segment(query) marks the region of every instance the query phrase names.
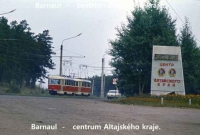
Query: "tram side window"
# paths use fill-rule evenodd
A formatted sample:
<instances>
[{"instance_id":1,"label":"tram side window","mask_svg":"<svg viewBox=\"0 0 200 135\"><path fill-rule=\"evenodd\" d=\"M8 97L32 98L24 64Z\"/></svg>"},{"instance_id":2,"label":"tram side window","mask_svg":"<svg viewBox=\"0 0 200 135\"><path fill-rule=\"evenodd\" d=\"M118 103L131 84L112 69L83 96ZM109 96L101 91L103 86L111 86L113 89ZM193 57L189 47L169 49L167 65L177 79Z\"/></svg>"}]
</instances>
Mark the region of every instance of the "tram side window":
<instances>
[{"instance_id":1,"label":"tram side window","mask_svg":"<svg viewBox=\"0 0 200 135\"><path fill-rule=\"evenodd\" d=\"M74 81L74 86L78 86L78 81Z\"/></svg>"},{"instance_id":2,"label":"tram side window","mask_svg":"<svg viewBox=\"0 0 200 135\"><path fill-rule=\"evenodd\" d=\"M90 83L88 81L86 84L86 87L90 87Z\"/></svg>"},{"instance_id":3,"label":"tram side window","mask_svg":"<svg viewBox=\"0 0 200 135\"><path fill-rule=\"evenodd\" d=\"M65 85L70 85L70 80L65 80Z\"/></svg>"},{"instance_id":4,"label":"tram side window","mask_svg":"<svg viewBox=\"0 0 200 135\"><path fill-rule=\"evenodd\" d=\"M82 86L85 87L90 87L90 83L88 82L82 82Z\"/></svg>"},{"instance_id":5,"label":"tram side window","mask_svg":"<svg viewBox=\"0 0 200 135\"><path fill-rule=\"evenodd\" d=\"M75 81L71 80L71 86L75 86Z\"/></svg>"},{"instance_id":6,"label":"tram side window","mask_svg":"<svg viewBox=\"0 0 200 135\"><path fill-rule=\"evenodd\" d=\"M86 83L85 85L85 82L82 82L82 86L85 87Z\"/></svg>"},{"instance_id":7,"label":"tram side window","mask_svg":"<svg viewBox=\"0 0 200 135\"><path fill-rule=\"evenodd\" d=\"M76 82L73 80L66 80L65 83L65 85L76 86L78 86L78 82Z\"/></svg>"},{"instance_id":8,"label":"tram side window","mask_svg":"<svg viewBox=\"0 0 200 135\"><path fill-rule=\"evenodd\" d=\"M91 87L90 84L91 83L88 83L88 87Z\"/></svg>"},{"instance_id":9,"label":"tram side window","mask_svg":"<svg viewBox=\"0 0 200 135\"><path fill-rule=\"evenodd\" d=\"M49 79L49 84L60 84L60 80L58 79Z\"/></svg>"}]
</instances>

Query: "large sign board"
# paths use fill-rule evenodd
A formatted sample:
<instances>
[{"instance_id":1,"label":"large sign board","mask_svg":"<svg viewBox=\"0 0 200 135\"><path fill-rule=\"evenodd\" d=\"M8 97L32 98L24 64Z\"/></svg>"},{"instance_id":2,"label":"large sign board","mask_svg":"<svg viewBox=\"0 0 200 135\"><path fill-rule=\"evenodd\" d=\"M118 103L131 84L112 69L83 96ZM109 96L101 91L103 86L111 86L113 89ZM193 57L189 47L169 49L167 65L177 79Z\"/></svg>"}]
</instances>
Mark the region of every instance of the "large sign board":
<instances>
[{"instance_id":1,"label":"large sign board","mask_svg":"<svg viewBox=\"0 0 200 135\"><path fill-rule=\"evenodd\" d=\"M185 95L184 79L183 75L182 60L181 53L181 49L180 47L172 46L155 46L154 44L153 48L152 61L152 66L151 85L151 94L154 95L164 95L169 93L174 92L178 94Z\"/></svg>"}]
</instances>

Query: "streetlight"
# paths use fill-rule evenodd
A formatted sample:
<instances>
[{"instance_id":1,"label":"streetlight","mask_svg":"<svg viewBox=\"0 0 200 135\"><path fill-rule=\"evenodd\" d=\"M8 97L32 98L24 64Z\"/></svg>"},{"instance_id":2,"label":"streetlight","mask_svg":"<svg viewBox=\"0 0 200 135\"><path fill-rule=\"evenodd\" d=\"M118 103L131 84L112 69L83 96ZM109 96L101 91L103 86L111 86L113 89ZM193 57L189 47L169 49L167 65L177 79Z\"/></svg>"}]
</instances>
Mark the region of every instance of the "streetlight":
<instances>
[{"instance_id":1,"label":"streetlight","mask_svg":"<svg viewBox=\"0 0 200 135\"><path fill-rule=\"evenodd\" d=\"M68 40L79 36L83 33L81 33L77 35L69 38L64 39L61 44L61 48L60 57L60 76L62 76L62 60L63 46L63 42L66 40Z\"/></svg>"},{"instance_id":2,"label":"streetlight","mask_svg":"<svg viewBox=\"0 0 200 135\"><path fill-rule=\"evenodd\" d=\"M2 15L14 12L16 9L12 10L8 12L0 14L1 15Z\"/></svg>"}]
</instances>

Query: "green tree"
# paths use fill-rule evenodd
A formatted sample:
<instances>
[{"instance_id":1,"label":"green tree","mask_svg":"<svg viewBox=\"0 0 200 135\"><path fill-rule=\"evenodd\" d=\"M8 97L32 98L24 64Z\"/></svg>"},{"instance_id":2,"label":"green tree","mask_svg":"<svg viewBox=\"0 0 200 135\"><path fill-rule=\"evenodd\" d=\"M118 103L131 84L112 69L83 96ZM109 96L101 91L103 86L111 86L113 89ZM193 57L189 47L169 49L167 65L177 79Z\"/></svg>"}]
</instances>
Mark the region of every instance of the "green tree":
<instances>
[{"instance_id":1,"label":"green tree","mask_svg":"<svg viewBox=\"0 0 200 135\"><path fill-rule=\"evenodd\" d=\"M52 37L50 37L49 32L48 30L44 30L42 33L37 35L36 40L37 55L33 56L36 57L34 58L39 60L37 61L36 61L32 67L31 83L32 87L35 87L35 83L37 79L44 78L46 78L47 68L50 69L54 69L54 65L55 66L51 58L51 55L54 54L55 54L52 50L51 43L52 45Z\"/></svg>"},{"instance_id":2,"label":"green tree","mask_svg":"<svg viewBox=\"0 0 200 135\"><path fill-rule=\"evenodd\" d=\"M105 76L105 83L104 96L106 96L106 94L107 94L109 90L115 90L116 88L116 86L111 83L113 83L113 79L114 77L109 75L107 76Z\"/></svg>"},{"instance_id":3,"label":"green tree","mask_svg":"<svg viewBox=\"0 0 200 135\"><path fill-rule=\"evenodd\" d=\"M98 97L100 96L101 92L101 77L96 75L97 76L94 76L91 78L88 79L93 83L93 79L94 81L93 95L94 95Z\"/></svg>"},{"instance_id":4,"label":"green tree","mask_svg":"<svg viewBox=\"0 0 200 135\"><path fill-rule=\"evenodd\" d=\"M110 64L116 69L115 72L118 76L118 86L122 93L126 95L130 95L142 93L148 93L150 90L152 59L152 49L153 45L159 45L178 46L178 42L177 40L175 24L176 20L173 20L165 7L160 7L159 0L150 0L146 4L144 8L139 7L135 7L135 9L132 13L132 16L127 17L128 23L127 25L122 24L121 28L117 28L118 35L117 33L118 38L110 41L112 48L109 54L113 56L113 58Z\"/></svg>"},{"instance_id":5,"label":"green tree","mask_svg":"<svg viewBox=\"0 0 200 135\"><path fill-rule=\"evenodd\" d=\"M93 77L88 79L92 82L93 82L94 79L94 87L93 94L98 97L100 97L101 93L101 76L93 76ZM116 89L115 85L112 84L112 81L114 77L112 76L105 76L105 85L104 96L106 96L106 95L109 90L113 90Z\"/></svg>"},{"instance_id":6,"label":"green tree","mask_svg":"<svg viewBox=\"0 0 200 135\"><path fill-rule=\"evenodd\" d=\"M188 19L186 18L185 24L181 30L181 34L179 40L181 46L182 54L183 65L185 88L187 94L195 94L199 93L200 95L200 83L199 85L200 79L200 48L198 47L193 35L191 29Z\"/></svg>"},{"instance_id":7,"label":"green tree","mask_svg":"<svg viewBox=\"0 0 200 135\"><path fill-rule=\"evenodd\" d=\"M2 17L1 19L0 17L0 48L1 46L0 53L0 80L1 84L4 78L3 77L7 75L5 74L9 74L7 70L7 61L10 59L7 59L6 54L8 53L8 49L7 44L8 46L8 41L2 39L5 39L9 37L10 27L8 24L8 20L6 18Z\"/></svg>"},{"instance_id":8,"label":"green tree","mask_svg":"<svg viewBox=\"0 0 200 135\"><path fill-rule=\"evenodd\" d=\"M0 53L0 83L5 82L11 84L11 83L20 87L22 86L25 81L26 85L26 86L33 87L35 87L35 83L37 79L41 79L46 77L47 71L47 69L53 69L55 65L54 64L51 58L51 55L55 53L52 50L52 38L49 34L49 30L45 30L41 33L37 35L36 35L32 32L30 27L26 20L22 20L21 22L13 21L12 21L9 26L7 18L1 17L0 20L0 39L18 39L16 40L0 40L0 48L1 46Z\"/></svg>"}]
</instances>

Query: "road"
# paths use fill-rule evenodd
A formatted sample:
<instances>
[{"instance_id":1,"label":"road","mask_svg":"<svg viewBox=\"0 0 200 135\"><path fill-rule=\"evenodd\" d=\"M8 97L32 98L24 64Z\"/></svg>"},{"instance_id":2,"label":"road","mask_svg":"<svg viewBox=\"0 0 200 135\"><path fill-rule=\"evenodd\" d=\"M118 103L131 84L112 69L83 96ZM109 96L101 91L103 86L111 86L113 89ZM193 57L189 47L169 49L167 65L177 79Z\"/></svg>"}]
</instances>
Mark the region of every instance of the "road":
<instances>
[{"instance_id":1,"label":"road","mask_svg":"<svg viewBox=\"0 0 200 135\"><path fill-rule=\"evenodd\" d=\"M188 135L199 135L200 131L200 110L196 109L176 108L154 107L139 106L123 105L108 103L103 100L96 99L78 98L65 98L43 97L10 96L0 95L0 134L3 135L68 135L114 135L118 134L123 135ZM31 129L32 124L39 125L53 125L57 124L57 130L37 130ZM109 123L111 125L118 126L118 124L123 127L123 129L117 131L117 129L112 129L108 127ZM123 124L127 126L129 123L129 126L132 125L131 129L125 128L123 126ZM154 125L150 128L155 127L154 131L145 125ZM86 129L77 130L77 129L81 127ZM90 128L96 126L96 130Z\"/></svg>"}]
</instances>

